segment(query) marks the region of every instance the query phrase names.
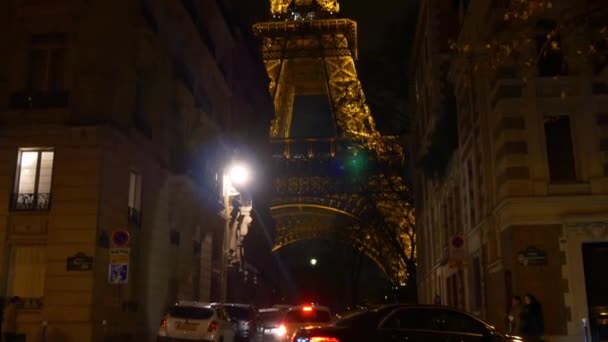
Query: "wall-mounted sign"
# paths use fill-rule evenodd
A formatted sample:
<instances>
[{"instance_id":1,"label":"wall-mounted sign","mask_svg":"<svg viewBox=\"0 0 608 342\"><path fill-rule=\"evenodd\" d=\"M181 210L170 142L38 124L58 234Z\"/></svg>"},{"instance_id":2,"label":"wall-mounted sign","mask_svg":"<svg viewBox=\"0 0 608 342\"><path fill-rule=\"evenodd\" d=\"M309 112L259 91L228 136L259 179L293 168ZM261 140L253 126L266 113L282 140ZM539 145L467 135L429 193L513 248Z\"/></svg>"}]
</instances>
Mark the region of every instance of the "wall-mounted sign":
<instances>
[{"instance_id":1,"label":"wall-mounted sign","mask_svg":"<svg viewBox=\"0 0 608 342\"><path fill-rule=\"evenodd\" d=\"M129 242L130 236L129 232L125 230L115 230L117 231L113 231L111 238L112 244L116 247L122 247L126 246Z\"/></svg>"},{"instance_id":2,"label":"wall-mounted sign","mask_svg":"<svg viewBox=\"0 0 608 342\"><path fill-rule=\"evenodd\" d=\"M78 252L73 256L67 258L67 271L88 271L92 270L93 262L93 256L88 256L82 252Z\"/></svg>"},{"instance_id":3,"label":"wall-mounted sign","mask_svg":"<svg viewBox=\"0 0 608 342\"><path fill-rule=\"evenodd\" d=\"M547 254L546 252L538 248L533 246L529 246L524 250L518 253L518 260L522 265L527 266L538 266L547 265L548 261Z\"/></svg>"}]
</instances>

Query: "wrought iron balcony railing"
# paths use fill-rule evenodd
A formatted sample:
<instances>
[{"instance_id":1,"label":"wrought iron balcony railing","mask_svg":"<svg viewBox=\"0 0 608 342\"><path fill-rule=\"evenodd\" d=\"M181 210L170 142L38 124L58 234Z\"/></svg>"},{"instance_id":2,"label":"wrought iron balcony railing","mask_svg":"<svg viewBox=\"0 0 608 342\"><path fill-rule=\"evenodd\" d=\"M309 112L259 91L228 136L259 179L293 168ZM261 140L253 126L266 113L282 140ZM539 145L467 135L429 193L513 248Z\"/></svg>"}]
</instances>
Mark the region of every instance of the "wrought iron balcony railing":
<instances>
[{"instance_id":1,"label":"wrought iron balcony railing","mask_svg":"<svg viewBox=\"0 0 608 342\"><path fill-rule=\"evenodd\" d=\"M13 193L11 200L11 209L21 211L44 211L50 209L51 199L51 193Z\"/></svg>"}]
</instances>

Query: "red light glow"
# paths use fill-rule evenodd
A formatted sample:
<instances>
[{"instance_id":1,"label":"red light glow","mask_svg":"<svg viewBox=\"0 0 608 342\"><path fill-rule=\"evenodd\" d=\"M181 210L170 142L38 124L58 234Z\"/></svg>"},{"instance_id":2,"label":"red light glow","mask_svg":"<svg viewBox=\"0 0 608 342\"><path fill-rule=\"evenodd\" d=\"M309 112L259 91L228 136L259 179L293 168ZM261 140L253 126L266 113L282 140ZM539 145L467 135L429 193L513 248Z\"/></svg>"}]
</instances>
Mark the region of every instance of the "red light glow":
<instances>
[{"instance_id":1,"label":"red light glow","mask_svg":"<svg viewBox=\"0 0 608 342\"><path fill-rule=\"evenodd\" d=\"M302 311L309 312L310 312L314 309L313 308L309 306L306 306L302 308Z\"/></svg>"},{"instance_id":2,"label":"red light glow","mask_svg":"<svg viewBox=\"0 0 608 342\"><path fill-rule=\"evenodd\" d=\"M319 336L315 337L311 337L310 339L310 342L340 342L339 339L332 337L328 337Z\"/></svg>"},{"instance_id":3,"label":"red light glow","mask_svg":"<svg viewBox=\"0 0 608 342\"><path fill-rule=\"evenodd\" d=\"M213 321L209 323L208 331L209 333L214 332L217 328L217 324L218 326L217 322Z\"/></svg>"},{"instance_id":4,"label":"red light glow","mask_svg":"<svg viewBox=\"0 0 608 342\"><path fill-rule=\"evenodd\" d=\"M166 319L162 319L160 323L160 327L163 328L167 328L167 323Z\"/></svg>"}]
</instances>

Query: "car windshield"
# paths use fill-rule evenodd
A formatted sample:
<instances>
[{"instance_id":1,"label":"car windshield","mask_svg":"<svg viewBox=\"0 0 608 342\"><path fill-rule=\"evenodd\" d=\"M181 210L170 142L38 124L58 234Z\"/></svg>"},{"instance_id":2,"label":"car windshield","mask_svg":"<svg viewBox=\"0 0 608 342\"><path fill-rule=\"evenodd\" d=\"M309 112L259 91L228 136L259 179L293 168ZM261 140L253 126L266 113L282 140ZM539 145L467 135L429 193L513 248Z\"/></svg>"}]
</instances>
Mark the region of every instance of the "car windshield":
<instances>
[{"instance_id":1,"label":"car windshield","mask_svg":"<svg viewBox=\"0 0 608 342\"><path fill-rule=\"evenodd\" d=\"M322 310L313 309L309 311L306 311L298 309L287 312L285 316L285 322L290 323L325 323L331 321L331 316L328 311Z\"/></svg>"},{"instance_id":2,"label":"car windshield","mask_svg":"<svg viewBox=\"0 0 608 342\"><path fill-rule=\"evenodd\" d=\"M368 310L360 310L347 313L341 318L336 321L334 325L341 327L360 327L367 326L365 327L373 326L377 325L379 321L387 314L393 310L394 310L394 307L385 307L381 308Z\"/></svg>"},{"instance_id":3,"label":"car windshield","mask_svg":"<svg viewBox=\"0 0 608 342\"><path fill-rule=\"evenodd\" d=\"M232 306L225 306L225 309L230 317L237 320L251 320L253 317L252 312L248 307Z\"/></svg>"},{"instance_id":4,"label":"car windshield","mask_svg":"<svg viewBox=\"0 0 608 342\"><path fill-rule=\"evenodd\" d=\"M175 318L194 319L203 320L208 319L212 317L214 312L213 309L209 308L190 306L183 306L179 305L172 307L169 311L169 315Z\"/></svg>"},{"instance_id":5,"label":"car windshield","mask_svg":"<svg viewBox=\"0 0 608 342\"><path fill-rule=\"evenodd\" d=\"M269 312L261 312L259 316L261 321L265 323L270 323L277 322L281 320L283 315L281 312L277 311L271 311Z\"/></svg>"}]
</instances>

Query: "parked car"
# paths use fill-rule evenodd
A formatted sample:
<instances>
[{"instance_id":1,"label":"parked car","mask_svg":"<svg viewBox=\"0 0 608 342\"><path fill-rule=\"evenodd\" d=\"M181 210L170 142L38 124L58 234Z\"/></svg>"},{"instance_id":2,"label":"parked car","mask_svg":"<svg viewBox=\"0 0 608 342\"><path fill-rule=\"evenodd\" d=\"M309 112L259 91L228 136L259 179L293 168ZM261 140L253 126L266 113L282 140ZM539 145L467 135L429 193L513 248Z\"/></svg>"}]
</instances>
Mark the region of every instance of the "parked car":
<instances>
[{"instance_id":1,"label":"parked car","mask_svg":"<svg viewBox=\"0 0 608 342\"><path fill-rule=\"evenodd\" d=\"M257 329L257 311L252 305L244 304L226 303L228 304L213 304L216 305L220 305L225 309L228 316L231 321L235 322L236 326L236 330L235 341L252 341L256 335Z\"/></svg>"},{"instance_id":2,"label":"parked car","mask_svg":"<svg viewBox=\"0 0 608 342\"><path fill-rule=\"evenodd\" d=\"M395 304L357 311L346 315L331 324L321 327L310 326L301 328L293 336L290 342L310 342L314 341L337 342L381 341L386 342L443 342L447 341L470 342L508 342L523 341L518 337L505 335L486 323L462 311L442 306L408 305Z\"/></svg>"},{"instance_id":3,"label":"parked car","mask_svg":"<svg viewBox=\"0 0 608 342\"><path fill-rule=\"evenodd\" d=\"M157 335L157 341L161 342L178 341L194 341L233 342L235 337L235 324L230 321L224 310L220 307L213 307L209 303L205 303L186 301L180 301L170 308L168 313L162 318Z\"/></svg>"}]
</instances>

